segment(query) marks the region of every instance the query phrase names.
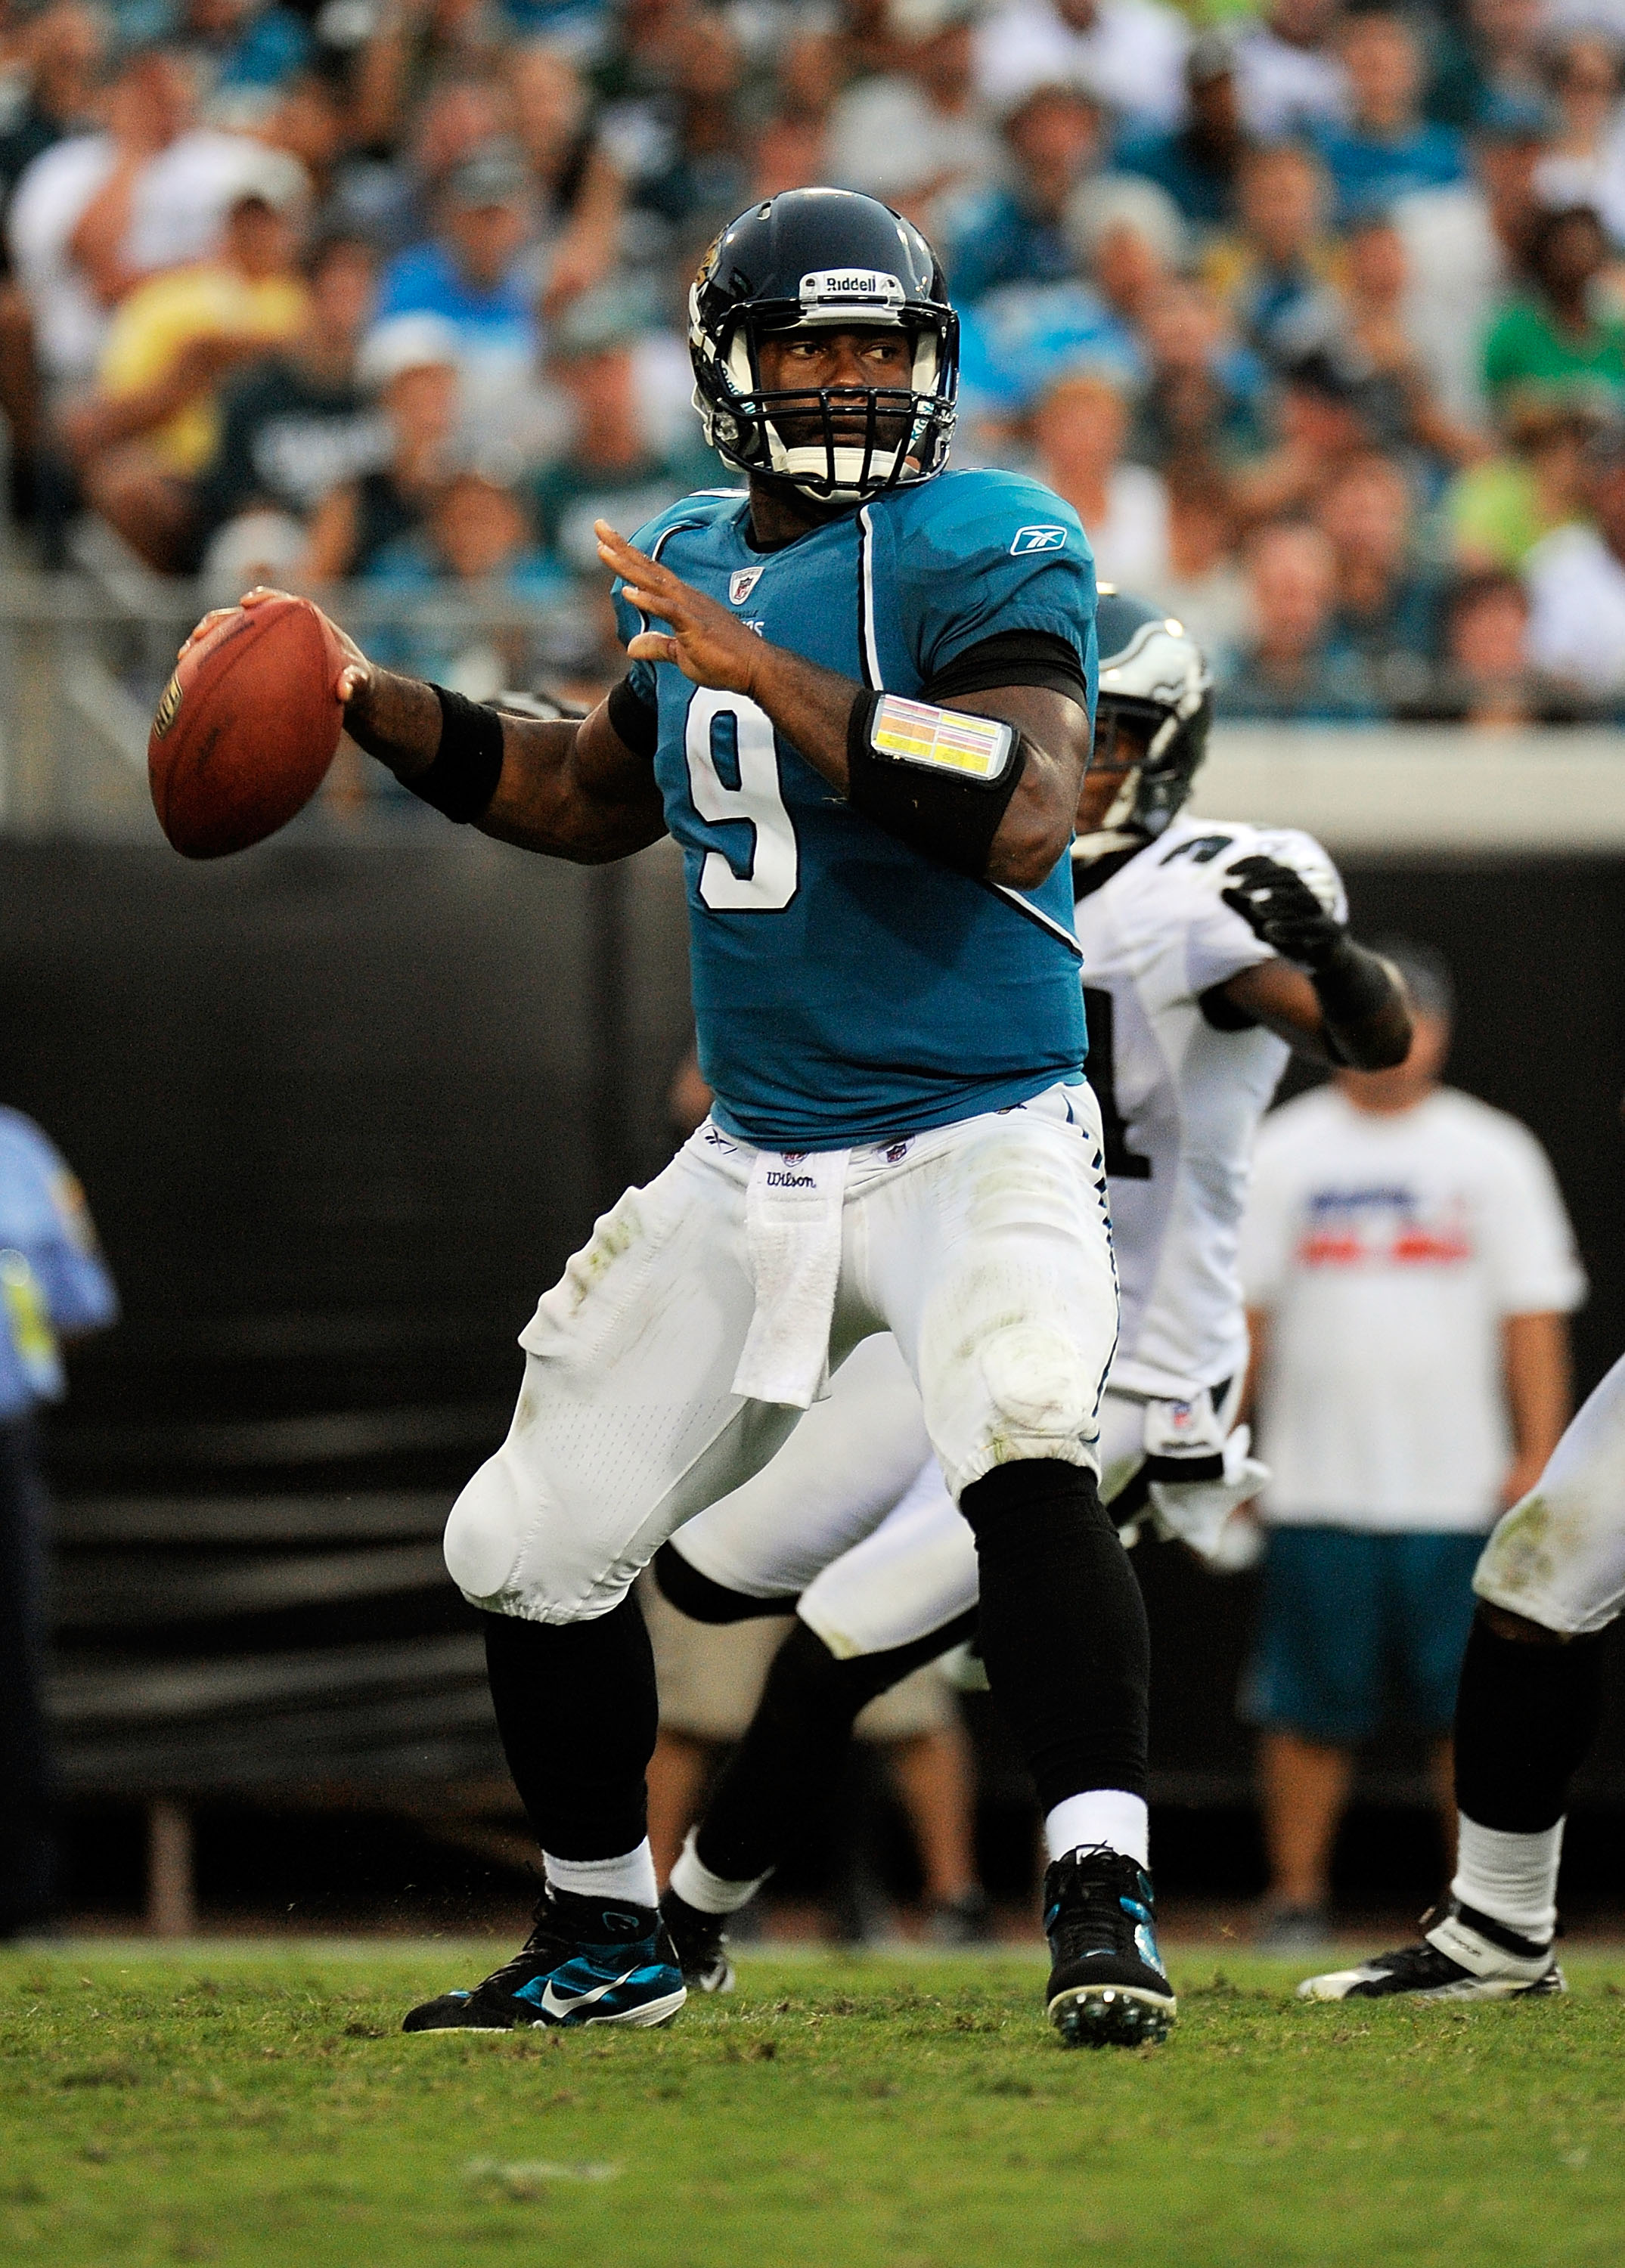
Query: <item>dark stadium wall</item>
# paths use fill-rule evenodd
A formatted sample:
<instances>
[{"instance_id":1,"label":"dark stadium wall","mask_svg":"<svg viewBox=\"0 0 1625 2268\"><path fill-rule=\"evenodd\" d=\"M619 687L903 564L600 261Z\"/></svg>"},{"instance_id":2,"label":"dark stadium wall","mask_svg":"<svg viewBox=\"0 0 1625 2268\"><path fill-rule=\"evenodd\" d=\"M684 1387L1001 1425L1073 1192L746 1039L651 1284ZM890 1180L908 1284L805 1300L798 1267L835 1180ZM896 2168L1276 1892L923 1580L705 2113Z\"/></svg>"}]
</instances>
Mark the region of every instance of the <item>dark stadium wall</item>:
<instances>
[{"instance_id":1,"label":"dark stadium wall","mask_svg":"<svg viewBox=\"0 0 1625 2268\"><path fill-rule=\"evenodd\" d=\"M38 1117L82 1174L125 1297L125 1323L76 1359L73 1399L52 1427L60 1484L70 1496L153 1487L173 1469L145 1437L196 1435L199 1454L173 1460L175 1487L219 1485L198 1462L218 1422L348 1412L465 1411L466 1425L404 1431L368 1484L452 1488L500 1433L520 1369L514 1338L542 1289L626 1178L655 1170L669 1150L665 1089L689 1036L680 871L668 845L619 870L581 873L461 834L403 847L277 843L215 867L139 847L0 843L0 1098ZM1453 1078L1528 1123L1548 1148L1573 1211L1593 1291L1577 1329L1581 1385L1588 1387L1625 1344L1625 860L1569 858L1512 863L1350 863L1348 880L1360 932L1423 938L1449 955L1461 991ZM1200 1801L1243 1782L1248 1744L1228 1719L1245 1631L1233 1590L1216 1614L1209 1580L1159 1555L1144 1570L1159 1632L1158 1765L1167 1792ZM1620 1697L1592 1781L1625 1802L1625 1710ZM333 1485L317 1462L272 1476L279 1488Z\"/></svg>"}]
</instances>

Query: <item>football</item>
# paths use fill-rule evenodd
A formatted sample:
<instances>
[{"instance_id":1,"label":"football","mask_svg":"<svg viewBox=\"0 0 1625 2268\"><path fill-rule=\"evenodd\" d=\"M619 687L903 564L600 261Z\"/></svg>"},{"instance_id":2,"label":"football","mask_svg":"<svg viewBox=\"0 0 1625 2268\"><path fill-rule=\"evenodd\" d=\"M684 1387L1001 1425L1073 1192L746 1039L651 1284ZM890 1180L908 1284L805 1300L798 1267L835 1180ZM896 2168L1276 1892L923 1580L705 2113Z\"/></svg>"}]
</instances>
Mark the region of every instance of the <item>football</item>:
<instances>
[{"instance_id":1,"label":"football","mask_svg":"<svg viewBox=\"0 0 1625 2268\"><path fill-rule=\"evenodd\" d=\"M306 599L281 596L232 613L181 659L159 703L148 740L149 782L155 811L171 845L189 858L213 858L245 849L281 828L310 800L326 775L340 740L343 711L334 688L344 656L321 613Z\"/></svg>"}]
</instances>

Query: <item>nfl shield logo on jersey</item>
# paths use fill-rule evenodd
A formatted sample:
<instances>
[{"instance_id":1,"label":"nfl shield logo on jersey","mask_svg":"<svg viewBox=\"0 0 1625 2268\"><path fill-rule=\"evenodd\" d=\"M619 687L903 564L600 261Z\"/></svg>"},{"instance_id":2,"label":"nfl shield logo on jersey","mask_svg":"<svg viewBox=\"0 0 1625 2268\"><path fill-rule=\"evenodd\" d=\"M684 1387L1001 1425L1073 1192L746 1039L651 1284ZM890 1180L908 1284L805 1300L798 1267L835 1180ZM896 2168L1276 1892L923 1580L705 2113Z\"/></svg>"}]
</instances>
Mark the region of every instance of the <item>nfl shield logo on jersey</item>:
<instances>
[{"instance_id":1,"label":"nfl shield logo on jersey","mask_svg":"<svg viewBox=\"0 0 1625 2268\"><path fill-rule=\"evenodd\" d=\"M764 570L760 566L735 571L731 576L728 587L729 602L735 605L742 605L748 599Z\"/></svg>"},{"instance_id":2,"label":"nfl shield logo on jersey","mask_svg":"<svg viewBox=\"0 0 1625 2268\"><path fill-rule=\"evenodd\" d=\"M1038 525L1024 526L1017 530L1010 546L1010 556L1017 556L1036 553L1055 551L1064 549L1067 542L1067 529L1061 525Z\"/></svg>"}]
</instances>

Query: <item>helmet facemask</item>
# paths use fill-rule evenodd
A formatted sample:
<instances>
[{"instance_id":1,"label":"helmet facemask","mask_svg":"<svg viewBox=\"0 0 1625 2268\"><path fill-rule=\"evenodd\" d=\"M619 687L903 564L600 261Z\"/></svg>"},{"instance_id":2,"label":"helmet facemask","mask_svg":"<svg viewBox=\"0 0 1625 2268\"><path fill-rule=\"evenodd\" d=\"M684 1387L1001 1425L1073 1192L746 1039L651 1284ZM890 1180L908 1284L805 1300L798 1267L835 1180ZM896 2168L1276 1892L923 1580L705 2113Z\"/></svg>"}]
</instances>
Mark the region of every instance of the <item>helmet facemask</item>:
<instances>
[{"instance_id":1,"label":"helmet facemask","mask_svg":"<svg viewBox=\"0 0 1625 2268\"><path fill-rule=\"evenodd\" d=\"M863 301L821 291L831 279L812 274L802 279L800 306L773 314L742 307L713 348L696 321L708 383L694 392L708 441L726 460L752 475L782 482L814 501L847 506L934 475L947 460L955 416L957 320L949 310L938 315L906 306L901 284L890 275L867 277L875 291ZM769 388L763 383L762 343L820 329L902 330L912 342L907 385Z\"/></svg>"}]
</instances>

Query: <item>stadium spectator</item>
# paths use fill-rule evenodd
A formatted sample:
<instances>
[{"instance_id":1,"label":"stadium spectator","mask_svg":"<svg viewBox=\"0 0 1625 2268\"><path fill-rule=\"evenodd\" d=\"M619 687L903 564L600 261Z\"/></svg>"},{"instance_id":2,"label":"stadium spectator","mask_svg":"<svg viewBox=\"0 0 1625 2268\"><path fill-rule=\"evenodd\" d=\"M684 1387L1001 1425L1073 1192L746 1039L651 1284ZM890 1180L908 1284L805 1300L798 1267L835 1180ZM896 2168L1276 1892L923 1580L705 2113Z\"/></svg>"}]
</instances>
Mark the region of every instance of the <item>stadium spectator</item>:
<instances>
[{"instance_id":1,"label":"stadium spectator","mask_svg":"<svg viewBox=\"0 0 1625 2268\"><path fill-rule=\"evenodd\" d=\"M54 0L26 30L23 48L26 78L23 102L0 136L0 221L7 215L15 187L24 172L51 146L86 128L105 44L105 20L82 0ZM0 240L0 409L10 429L13 484L22 503L31 499L34 459L41 442L41 405L33 315L24 290L9 274L8 247Z\"/></svg>"},{"instance_id":2,"label":"stadium spectator","mask_svg":"<svg viewBox=\"0 0 1625 2268\"><path fill-rule=\"evenodd\" d=\"M1186 61L1189 116L1178 129L1133 132L1120 140L1112 160L1119 169L1149 178L1170 194L1187 225L1207 232L1231 227L1237 218L1238 180L1242 160L1251 144L1242 124L1234 49L1227 40L1211 33L1193 42Z\"/></svg>"},{"instance_id":3,"label":"stadium spectator","mask_svg":"<svg viewBox=\"0 0 1625 2268\"><path fill-rule=\"evenodd\" d=\"M418 246L433 233L452 178L459 167L511 129L513 109L506 90L493 73L464 67L433 83L415 107L384 105L373 114L365 73L356 89L350 113L350 134L358 150L373 153L373 162L353 169L344 217L371 233L388 254Z\"/></svg>"},{"instance_id":4,"label":"stadium spectator","mask_svg":"<svg viewBox=\"0 0 1625 2268\"><path fill-rule=\"evenodd\" d=\"M1260 1729L1259 1769L1272 1876L1263 1942L1283 1952L1324 1941L1333 1847L1360 1746L1380 1728L1388 1671L1403 1679L1406 1725L1431 1738L1447 1834L1454 1828L1448 1748L1459 1663L1474 1612L1471 1577L1487 1528L1532 1485L1566 1422L1570 1402L1567 1317L1585 1291L1562 1200L1545 1154L1521 1123L1438 1083L1451 1038L1449 973L1425 948L1394 948L1413 997L1415 1034L1407 1063L1383 1073L1344 1073L1267 1118L1257 1145L1241 1259L1252 1335L1259 1447L1273 1476L1262 1504L1267 1535L1260 1629L1243 1706Z\"/></svg>"},{"instance_id":5,"label":"stadium spectator","mask_svg":"<svg viewBox=\"0 0 1625 2268\"><path fill-rule=\"evenodd\" d=\"M514 134L537 197L546 265L544 309L550 314L608 276L615 263L624 208L624 185L589 118L587 90L567 58L550 47L534 43L518 50L506 73L513 105Z\"/></svg>"},{"instance_id":6,"label":"stadium spectator","mask_svg":"<svg viewBox=\"0 0 1625 2268\"><path fill-rule=\"evenodd\" d=\"M1131 412L1121 387L1103 370L1084 370L1060 377L1047 388L1033 413L1032 428L1038 475L1075 509L1089 531L1098 578L1126 590L1159 590L1169 569L1169 509L1166 488L1156 470L1122 459Z\"/></svg>"},{"instance_id":7,"label":"stadium spectator","mask_svg":"<svg viewBox=\"0 0 1625 2268\"><path fill-rule=\"evenodd\" d=\"M40 1129L18 1111L0 1108L0 1808L6 1827L0 1837L0 1943L47 1924L51 1911L55 1870L51 1814L55 1794L43 1692L47 1638L45 1580L47 1503L35 1413L65 1392L61 1346L114 1322L119 1306L78 1182Z\"/></svg>"},{"instance_id":8,"label":"stadium spectator","mask_svg":"<svg viewBox=\"0 0 1625 2268\"><path fill-rule=\"evenodd\" d=\"M303 68L314 52L310 26L299 12L270 0L181 0L165 32L174 48L193 67L201 99L218 116L233 97L253 96L280 86Z\"/></svg>"},{"instance_id":9,"label":"stadium spectator","mask_svg":"<svg viewBox=\"0 0 1625 2268\"><path fill-rule=\"evenodd\" d=\"M1307 525L1282 521L1258 530L1246 549L1252 634L1228 654L1217 657L1215 706L1221 714L1290 723L1364 724L1377 720L1381 712L1369 674L1358 656L1334 640L1332 629L1336 596L1336 556L1323 532Z\"/></svg>"},{"instance_id":10,"label":"stadium spectator","mask_svg":"<svg viewBox=\"0 0 1625 2268\"><path fill-rule=\"evenodd\" d=\"M1315 519L1333 546L1336 568L1336 601L1331 624L1333 641L1362 657L1386 704L1414 697L1429 678L1439 646L1441 589L1438 576L1420 563L1413 489L1402 466L1378 451L1366 451L1344 460L1327 482L1318 502Z\"/></svg>"},{"instance_id":11,"label":"stadium spectator","mask_svg":"<svg viewBox=\"0 0 1625 2268\"><path fill-rule=\"evenodd\" d=\"M1584 695L1618 707L1625 698L1625 434L1615 425L1589 445L1584 492L1591 521L1574 521L1552 532L1532 549L1523 565L1532 605L1527 649L1536 666Z\"/></svg>"},{"instance_id":12,"label":"stadium spectator","mask_svg":"<svg viewBox=\"0 0 1625 2268\"><path fill-rule=\"evenodd\" d=\"M1235 41L1242 118L1248 131L1263 144L1282 143L1315 125L1340 122L1347 116L1348 82L1336 44L1342 0L1267 0L1257 18L1242 24Z\"/></svg>"},{"instance_id":13,"label":"stadium spectator","mask_svg":"<svg viewBox=\"0 0 1625 2268\"><path fill-rule=\"evenodd\" d=\"M829 158L837 183L879 196L926 225L937 200L986 185L1000 170L1001 152L976 85L974 25L980 0L892 0L889 20L901 41L898 68L886 75L854 83L836 100L829 122Z\"/></svg>"},{"instance_id":14,"label":"stadium spectator","mask_svg":"<svg viewBox=\"0 0 1625 2268\"><path fill-rule=\"evenodd\" d=\"M460 417L458 343L452 328L436 315L400 316L379 326L362 349L358 373L362 385L377 394L387 434L385 461L329 490L314 516L301 571L304 580L318 585L369 574L382 554L421 526L449 471Z\"/></svg>"},{"instance_id":15,"label":"stadium spectator","mask_svg":"<svg viewBox=\"0 0 1625 2268\"><path fill-rule=\"evenodd\" d=\"M257 158L257 150L240 138L196 127L190 76L175 57L148 50L125 63L108 92L107 130L69 136L53 144L26 167L17 184L7 224L14 269L32 316L43 395L48 410L93 377L115 305L145 275L206 257L216 249L227 205Z\"/></svg>"},{"instance_id":16,"label":"stadium spectator","mask_svg":"<svg viewBox=\"0 0 1625 2268\"><path fill-rule=\"evenodd\" d=\"M606 120L603 140L610 160L625 178L633 258L670 296L677 277L691 272L705 246L737 212L750 194L750 161L739 104L745 64L739 40L720 11L697 11L670 27L668 72L660 89L616 108Z\"/></svg>"},{"instance_id":17,"label":"stadium spectator","mask_svg":"<svg viewBox=\"0 0 1625 2268\"><path fill-rule=\"evenodd\" d=\"M294 263L305 190L299 167L280 153L260 151L256 179L232 203L220 257L157 275L129 293L115 316L101 355L95 392L64 415L62 427L86 498L147 563L163 572L184 571L196 564L198 525L196 481L213 458L219 437L219 388L227 374L294 334L307 319L307 294Z\"/></svg>"},{"instance_id":18,"label":"stadium spectator","mask_svg":"<svg viewBox=\"0 0 1625 2268\"><path fill-rule=\"evenodd\" d=\"M1451 591L1445 603L1444 664L1415 702L1400 706L1401 715L1418 721L1462 724L1482 731L1573 722L1584 712L1584 703L1532 666L1527 645L1531 601L1520 578L1504 570L1492 569L1463 578Z\"/></svg>"},{"instance_id":19,"label":"stadium spectator","mask_svg":"<svg viewBox=\"0 0 1625 2268\"><path fill-rule=\"evenodd\" d=\"M464 413L473 430L506 429L531 390L541 340L533 277L522 254L530 231L532 213L528 173L514 144L492 142L462 161L451 173L440 201L439 234L399 254L384 272L378 305L380 320L408 314L431 313L450 327L456 340Z\"/></svg>"},{"instance_id":20,"label":"stadium spectator","mask_svg":"<svg viewBox=\"0 0 1625 2268\"><path fill-rule=\"evenodd\" d=\"M1433 63L1426 105L1429 117L1463 130L1471 130L1495 106L1509 103L1527 105L1540 95L1543 77L1541 40L1546 11L1541 0L1466 0L1462 9L1436 11L1428 27Z\"/></svg>"},{"instance_id":21,"label":"stadium spectator","mask_svg":"<svg viewBox=\"0 0 1625 2268\"><path fill-rule=\"evenodd\" d=\"M1487 446L1477 425L1451 415L1437 396L1432 377L1409 328L1409 271L1406 240L1388 213L1377 213L1360 219L1346 233L1341 277L1336 291L1328 346L1333 343L1362 381L1368 426L1384 446L1414 449L1451 468L1486 454Z\"/></svg>"},{"instance_id":22,"label":"stadium spectator","mask_svg":"<svg viewBox=\"0 0 1625 2268\"><path fill-rule=\"evenodd\" d=\"M1345 457L1372 446L1365 387L1334 358L1318 348L1286 366L1276 399L1274 446L1258 457L1234 468L1230 481L1230 499L1241 519L1249 524L1310 510L1330 474Z\"/></svg>"},{"instance_id":23,"label":"stadium spectator","mask_svg":"<svg viewBox=\"0 0 1625 2268\"><path fill-rule=\"evenodd\" d=\"M85 0L52 0L24 30L20 59L26 74L24 97L0 134L0 211L4 211L24 171L48 148L89 126L106 46L107 27L105 18Z\"/></svg>"},{"instance_id":24,"label":"stadium spectator","mask_svg":"<svg viewBox=\"0 0 1625 2268\"><path fill-rule=\"evenodd\" d=\"M1625 243L1625 124L1620 117L1621 62L1617 29L1613 33L1582 28L1558 40L1550 55L1550 84L1557 115L1534 178L1541 202L1555 209L1587 204L1597 211L1614 247Z\"/></svg>"},{"instance_id":25,"label":"stadium spectator","mask_svg":"<svg viewBox=\"0 0 1625 2268\"><path fill-rule=\"evenodd\" d=\"M1443 500L1451 547L1457 563L1466 570L1518 569L1541 538L1584 513L1584 447L1599 426L1594 416L1540 397L1511 401L1503 423L1503 449L1463 469Z\"/></svg>"},{"instance_id":26,"label":"stadium spectator","mask_svg":"<svg viewBox=\"0 0 1625 2268\"><path fill-rule=\"evenodd\" d=\"M1080 263L1109 309L1123 324L1137 328L1162 287L1184 264L1186 249L1185 227L1172 198L1152 181L1131 175L1104 175L1082 184L1068 207L1067 225Z\"/></svg>"},{"instance_id":27,"label":"stadium spectator","mask_svg":"<svg viewBox=\"0 0 1625 2268\"><path fill-rule=\"evenodd\" d=\"M1259 453L1266 441L1265 375L1255 357L1229 336L1222 317L1209 294L1193 284L1177 279L1163 285L1144 308L1142 331L1150 374L1149 385L1139 400L1127 453L1134 460L1165 469L1175 459L1197 458L1217 468Z\"/></svg>"},{"instance_id":28,"label":"stadium spectator","mask_svg":"<svg viewBox=\"0 0 1625 2268\"><path fill-rule=\"evenodd\" d=\"M1063 222L1069 200L1079 182L1097 164L1102 143L1099 108L1088 94L1068 85L1039 85L1018 100L1002 122L1009 163L1002 177L947 205L941 247L957 303L971 306L997 286L1025 283L1060 283L1074 272L1074 250Z\"/></svg>"},{"instance_id":29,"label":"stadium spectator","mask_svg":"<svg viewBox=\"0 0 1625 2268\"><path fill-rule=\"evenodd\" d=\"M1230 313L1242 336L1266 356L1274 356L1283 326L1326 286L1334 270L1334 251L1326 226L1330 194L1323 170L1311 153L1288 143L1252 151L1241 163L1237 183L1238 217L1235 231L1211 245L1201 262L1204 277Z\"/></svg>"},{"instance_id":30,"label":"stadium spectator","mask_svg":"<svg viewBox=\"0 0 1625 2268\"><path fill-rule=\"evenodd\" d=\"M1597 287L1608 259L1601 222L1589 205L1549 211L1537 219L1530 238L1526 261L1531 287L1510 298L1488 334L1483 347L1484 379L1491 401L1500 410L1525 391L1538 391L1615 413L1625 405L1625 318L1598 302Z\"/></svg>"},{"instance_id":31,"label":"stadium spectator","mask_svg":"<svg viewBox=\"0 0 1625 2268\"><path fill-rule=\"evenodd\" d=\"M1317 128L1314 140L1331 177L1339 220L1385 207L1408 191L1449 184L1463 178L1466 166L1461 138L1453 129L1426 121L1420 108L1424 64L1417 35L1403 16L1374 11L1349 15L1341 34L1341 55L1349 85L1350 112L1348 124L1326 123Z\"/></svg>"},{"instance_id":32,"label":"stadium spectator","mask_svg":"<svg viewBox=\"0 0 1625 2268\"><path fill-rule=\"evenodd\" d=\"M226 386L222 397L218 439L211 460L199 475L195 494L198 538L211 547L202 569L206 578L228 584L233 523L251 512L261 522L250 538L263 556L268 543L292 562L304 556L307 520L331 490L379 465L388 446L387 427L361 387L356 365L360 340L371 320L375 293L375 264L370 247L357 239L340 237L318 242L305 262L310 294L304 325L284 346L261 357ZM262 523L269 513L284 522L278 537Z\"/></svg>"},{"instance_id":33,"label":"stadium spectator","mask_svg":"<svg viewBox=\"0 0 1625 2268\"><path fill-rule=\"evenodd\" d=\"M1001 107L1037 85L1068 82L1085 86L1130 125L1167 130L1178 123L1185 107L1184 57L1190 33L1178 14L1154 0L1006 0L987 11L979 33L977 69L982 92Z\"/></svg>"},{"instance_id":34,"label":"stadium spectator","mask_svg":"<svg viewBox=\"0 0 1625 2268\"><path fill-rule=\"evenodd\" d=\"M1538 212L1533 180L1549 118L1540 104L1498 96L1474 126L1469 146L1472 177L1445 187L1413 192L1394 201L1389 214L1404 244L1407 275L1405 322L1445 414L1470 427L1485 425L1488 416L1481 360L1482 339L1496 310L1521 271L1529 234Z\"/></svg>"},{"instance_id":35,"label":"stadium spectator","mask_svg":"<svg viewBox=\"0 0 1625 2268\"><path fill-rule=\"evenodd\" d=\"M378 549L363 578L380 592L469 596L501 614L549 608L568 600L569 583L537 545L524 499L513 488L473 467L454 471L437 490L423 523ZM528 688L539 661L532 630L525 623L484 622L477 614L465 623L449 617L380 630L369 643L383 664L432 679L475 700L488 701L506 688Z\"/></svg>"},{"instance_id":36,"label":"stadium spectator","mask_svg":"<svg viewBox=\"0 0 1625 2268\"><path fill-rule=\"evenodd\" d=\"M637 347L647 329L646 312L633 292L606 287L577 301L558 324L553 341L553 369L574 413L569 446L537 475L531 492L534 519L545 549L562 570L597 580L599 563L593 522L601 518L627 534L697 488L716 484L726 471L703 447L696 423L689 446L668 453L651 432L639 392Z\"/></svg>"},{"instance_id":37,"label":"stadium spectator","mask_svg":"<svg viewBox=\"0 0 1625 2268\"><path fill-rule=\"evenodd\" d=\"M1251 615L1247 584L1236 556L1236 525L1225 482L1215 477L1212 466L1200 455L1174 458L1163 470L1169 501L1169 572L1157 588L1157 601L1186 626L1208 657L1221 656L1245 641Z\"/></svg>"}]
</instances>

